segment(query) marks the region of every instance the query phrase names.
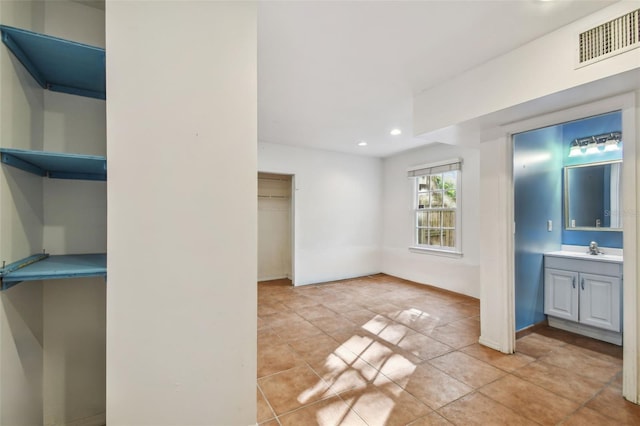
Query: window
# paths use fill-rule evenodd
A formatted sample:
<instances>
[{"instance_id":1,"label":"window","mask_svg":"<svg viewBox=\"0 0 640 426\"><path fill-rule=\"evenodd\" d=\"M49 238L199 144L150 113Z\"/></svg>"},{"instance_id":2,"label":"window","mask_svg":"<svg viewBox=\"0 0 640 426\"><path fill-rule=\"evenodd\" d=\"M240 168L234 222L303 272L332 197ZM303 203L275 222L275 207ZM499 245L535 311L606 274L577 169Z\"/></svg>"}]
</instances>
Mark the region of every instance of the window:
<instances>
[{"instance_id":1,"label":"window","mask_svg":"<svg viewBox=\"0 0 640 426\"><path fill-rule=\"evenodd\" d=\"M460 216L459 212L460 198L460 190L461 160L456 159L441 163L422 166L410 170L408 174L414 181L414 247L418 249L434 250L460 253Z\"/></svg>"}]
</instances>

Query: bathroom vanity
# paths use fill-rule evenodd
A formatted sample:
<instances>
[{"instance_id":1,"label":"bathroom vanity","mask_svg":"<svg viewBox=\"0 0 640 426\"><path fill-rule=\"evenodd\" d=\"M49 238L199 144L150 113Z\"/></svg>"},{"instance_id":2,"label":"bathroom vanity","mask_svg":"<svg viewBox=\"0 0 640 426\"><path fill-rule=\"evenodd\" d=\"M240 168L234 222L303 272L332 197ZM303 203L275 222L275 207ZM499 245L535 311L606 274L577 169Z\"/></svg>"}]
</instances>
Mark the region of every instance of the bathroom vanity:
<instances>
[{"instance_id":1,"label":"bathroom vanity","mask_svg":"<svg viewBox=\"0 0 640 426\"><path fill-rule=\"evenodd\" d=\"M586 252L570 251L562 251L544 253L544 312L548 317L548 325L622 346L622 283L623 255L607 254L592 255Z\"/></svg>"}]
</instances>

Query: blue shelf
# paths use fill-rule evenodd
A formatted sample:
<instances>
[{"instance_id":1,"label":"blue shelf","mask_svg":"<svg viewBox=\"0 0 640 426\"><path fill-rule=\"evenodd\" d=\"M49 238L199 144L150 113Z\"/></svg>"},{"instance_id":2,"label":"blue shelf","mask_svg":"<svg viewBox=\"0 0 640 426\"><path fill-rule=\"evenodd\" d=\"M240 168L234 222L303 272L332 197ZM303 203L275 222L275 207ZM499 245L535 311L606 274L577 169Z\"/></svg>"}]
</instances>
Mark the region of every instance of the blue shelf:
<instances>
[{"instance_id":1,"label":"blue shelf","mask_svg":"<svg viewBox=\"0 0 640 426\"><path fill-rule=\"evenodd\" d=\"M106 276L106 254L55 255L51 256L47 254L41 254L39 255L34 255L0 269L0 279L2 282L2 290L5 290L23 281L29 281L72 278Z\"/></svg>"},{"instance_id":2,"label":"blue shelf","mask_svg":"<svg viewBox=\"0 0 640 426\"><path fill-rule=\"evenodd\" d=\"M106 158L101 156L96 156L62 153L58 153L0 148L0 158L3 163L37 175L60 179L76 179L87 180L106 181L107 176L106 165Z\"/></svg>"},{"instance_id":3,"label":"blue shelf","mask_svg":"<svg viewBox=\"0 0 640 426\"><path fill-rule=\"evenodd\" d=\"M100 48L7 26L0 25L3 42L34 78L43 88L59 92L100 99L106 99L105 49Z\"/></svg>"}]
</instances>

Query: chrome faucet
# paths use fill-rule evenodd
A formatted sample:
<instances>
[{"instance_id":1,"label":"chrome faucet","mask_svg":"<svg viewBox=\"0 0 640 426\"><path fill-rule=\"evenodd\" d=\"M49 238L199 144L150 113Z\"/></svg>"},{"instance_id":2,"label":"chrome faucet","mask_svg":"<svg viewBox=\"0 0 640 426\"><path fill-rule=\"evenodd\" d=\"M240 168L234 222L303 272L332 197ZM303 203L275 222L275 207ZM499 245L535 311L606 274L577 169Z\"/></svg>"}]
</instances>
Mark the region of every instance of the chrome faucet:
<instances>
[{"instance_id":1,"label":"chrome faucet","mask_svg":"<svg viewBox=\"0 0 640 426\"><path fill-rule=\"evenodd\" d=\"M588 252L589 254L593 255L604 254L604 252L598 248L598 243L594 241L591 241L589 245Z\"/></svg>"}]
</instances>

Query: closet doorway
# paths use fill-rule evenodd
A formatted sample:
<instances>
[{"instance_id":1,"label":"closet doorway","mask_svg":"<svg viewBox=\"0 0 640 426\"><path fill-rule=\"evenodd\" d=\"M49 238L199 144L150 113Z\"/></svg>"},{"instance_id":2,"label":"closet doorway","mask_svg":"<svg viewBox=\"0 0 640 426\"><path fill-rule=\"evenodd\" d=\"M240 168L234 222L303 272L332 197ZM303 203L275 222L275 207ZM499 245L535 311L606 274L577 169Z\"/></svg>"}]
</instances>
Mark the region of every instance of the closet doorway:
<instances>
[{"instance_id":1,"label":"closet doorway","mask_svg":"<svg viewBox=\"0 0 640 426\"><path fill-rule=\"evenodd\" d=\"M292 191L293 175L287 175L258 172L258 281L266 281L280 279L289 279L293 281L292 255L293 239L293 228Z\"/></svg>"}]
</instances>

